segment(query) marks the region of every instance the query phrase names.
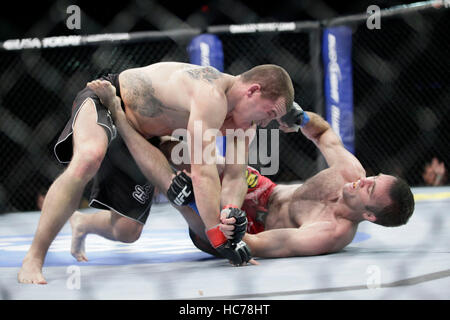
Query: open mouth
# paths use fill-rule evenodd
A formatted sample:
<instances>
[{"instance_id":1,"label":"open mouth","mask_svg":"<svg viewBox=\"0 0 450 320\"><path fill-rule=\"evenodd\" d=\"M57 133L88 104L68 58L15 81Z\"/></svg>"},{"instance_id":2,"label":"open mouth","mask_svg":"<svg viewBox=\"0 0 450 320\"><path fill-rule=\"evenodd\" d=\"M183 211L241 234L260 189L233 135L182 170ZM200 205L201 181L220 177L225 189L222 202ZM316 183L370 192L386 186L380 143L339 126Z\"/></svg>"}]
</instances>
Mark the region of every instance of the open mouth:
<instances>
[{"instance_id":1,"label":"open mouth","mask_svg":"<svg viewBox=\"0 0 450 320\"><path fill-rule=\"evenodd\" d=\"M361 185L360 180L359 180L355 182L351 182L353 183L351 185L352 189L357 189L358 186Z\"/></svg>"}]
</instances>

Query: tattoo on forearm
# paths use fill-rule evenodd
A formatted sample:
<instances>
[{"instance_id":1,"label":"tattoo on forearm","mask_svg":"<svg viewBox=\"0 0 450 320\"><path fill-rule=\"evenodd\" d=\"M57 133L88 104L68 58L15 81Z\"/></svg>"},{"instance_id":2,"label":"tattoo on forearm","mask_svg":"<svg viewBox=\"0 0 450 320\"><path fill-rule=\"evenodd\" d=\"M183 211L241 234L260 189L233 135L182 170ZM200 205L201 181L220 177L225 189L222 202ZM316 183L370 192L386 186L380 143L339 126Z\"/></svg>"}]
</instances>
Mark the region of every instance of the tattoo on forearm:
<instances>
[{"instance_id":1,"label":"tattoo on forearm","mask_svg":"<svg viewBox=\"0 0 450 320\"><path fill-rule=\"evenodd\" d=\"M218 70L212 67L202 67L204 68L199 68L191 69L186 71L193 79L198 80L203 80L208 82L209 83L213 83L215 79L216 80L219 79L222 75Z\"/></svg>"}]
</instances>

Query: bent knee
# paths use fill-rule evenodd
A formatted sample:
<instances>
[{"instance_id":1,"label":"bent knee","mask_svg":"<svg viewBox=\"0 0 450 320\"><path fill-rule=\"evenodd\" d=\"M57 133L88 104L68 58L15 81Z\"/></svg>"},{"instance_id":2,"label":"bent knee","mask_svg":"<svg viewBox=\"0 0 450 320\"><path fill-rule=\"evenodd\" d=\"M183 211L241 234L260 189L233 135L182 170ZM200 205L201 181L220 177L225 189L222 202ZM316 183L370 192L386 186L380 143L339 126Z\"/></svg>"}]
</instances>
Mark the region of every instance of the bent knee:
<instances>
[{"instance_id":1,"label":"bent knee","mask_svg":"<svg viewBox=\"0 0 450 320\"><path fill-rule=\"evenodd\" d=\"M127 231L129 232L118 232L116 235L116 240L125 243L133 243L139 239L140 238L141 232L139 231L140 232L135 231L133 232Z\"/></svg>"},{"instance_id":2,"label":"bent knee","mask_svg":"<svg viewBox=\"0 0 450 320\"><path fill-rule=\"evenodd\" d=\"M143 225L133 221L126 218L122 218L119 222L114 225L114 235L117 241L128 243L132 243L136 241L140 238L141 232L142 234Z\"/></svg>"},{"instance_id":3,"label":"bent knee","mask_svg":"<svg viewBox=\"0 0 450 320\"><path fill-rule=\"evenodd\" d=\"M77 178L83 179L86 178L91 179L96 173L100 167L105 155L106 151L102 148L97 147L93 146L90 149L88 145L79 149L74 155L69 166L73 174Z\"/></svg>"}]
</instances>

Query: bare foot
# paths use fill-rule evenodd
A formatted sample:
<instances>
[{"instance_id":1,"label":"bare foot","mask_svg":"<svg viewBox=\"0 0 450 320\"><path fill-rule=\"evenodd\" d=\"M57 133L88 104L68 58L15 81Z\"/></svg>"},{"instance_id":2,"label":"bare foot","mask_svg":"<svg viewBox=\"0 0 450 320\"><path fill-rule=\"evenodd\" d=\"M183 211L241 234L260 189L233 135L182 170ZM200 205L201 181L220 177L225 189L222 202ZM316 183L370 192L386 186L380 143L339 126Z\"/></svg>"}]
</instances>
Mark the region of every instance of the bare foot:
<instances>
[{"instance_id":1,"label":"bare foot","mask_svg":"<svg viewBox=\"0 0 450 320\"><path fill-rule=\"evenodd\" d=\"M120 98L116 94L116 89L109 81L103 80L95 80L88 83L87 87L94 91L96 95L100 98L100 100L104 106L108 108L114 120L116 119L118 113L123 111L120 102Z\"/></svg>"},{"instance_id":2,"label":"bare foot","mask_svg":"<svg viewBox=\"0 0 450 320\"><path fill-rule=\"evenodd\" d=\"M82 262L87 262L88 260L85 253L85 244L86 234L82 228L82 224L83 214L75 211L69 220L72 228L72 234L71 253L76 259L77 261Z\"/></svg>"},{"instance_id":3,"label":"bare foot","mask_svg":"<svg viewBox=\"0 0 450 320\"><path fill-rule=\"evenodd\" d=\"M18 282L25 284L48 284L44 277L42 273L42 261L35 259L30 259L26 257L23 262L22 266L18 274Z\"/></svg>"}]
</instances>

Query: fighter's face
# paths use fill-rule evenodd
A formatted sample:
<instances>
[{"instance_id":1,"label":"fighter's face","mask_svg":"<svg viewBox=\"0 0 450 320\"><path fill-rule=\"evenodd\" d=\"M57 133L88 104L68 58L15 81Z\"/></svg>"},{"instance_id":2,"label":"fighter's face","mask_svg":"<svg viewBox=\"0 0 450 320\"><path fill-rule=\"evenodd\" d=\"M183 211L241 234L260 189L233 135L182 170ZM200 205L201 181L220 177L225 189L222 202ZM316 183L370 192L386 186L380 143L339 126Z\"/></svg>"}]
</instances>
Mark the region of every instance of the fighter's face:
<instances>
[{"instance_id":1,"label":"fighter's face","mask_svg":"<svg viewBox=\"0 0 450 320\"><path fill-rule=\"evenodd\" d=\"M264 99L263 97L256 107L256 109L260 108L261 110L262 119L254 120L254 121L258 126L265 127L273 120L276 119L280 121L281 117L286 114L286 109L284 99L280 98L275 101L268 99Z\"/></svg>"},{"instance_id":2,"label":"fighter's face","mask_svg":"<svg viewBox=\"0 0 450 320\"><path fill-rule=\"evenodd\" d=\"M261 96L261 91L254 91L244 97L239 105L235 107L234 118L237 125L243 128L249 127L255 124L262 127L266 127L271 120L279 119L286 114L286 110L284 100L283 98L279 98L275 101Z\"/></svg>"},{"instance_id":3,"label":"fighter's face","mask_svg":"<svg viewBox=\"0 0 450 320\"><path fill-rule=\"evenodd\" d=\"M384 207L390 204L389 189L391 185L395 180L395 177L388 175L379 174L378 176L365 177L353 182L345 183L343 190L343 195L346 202L355 209L364 211L366 207Z\"/></svg>"}]
</instances>

